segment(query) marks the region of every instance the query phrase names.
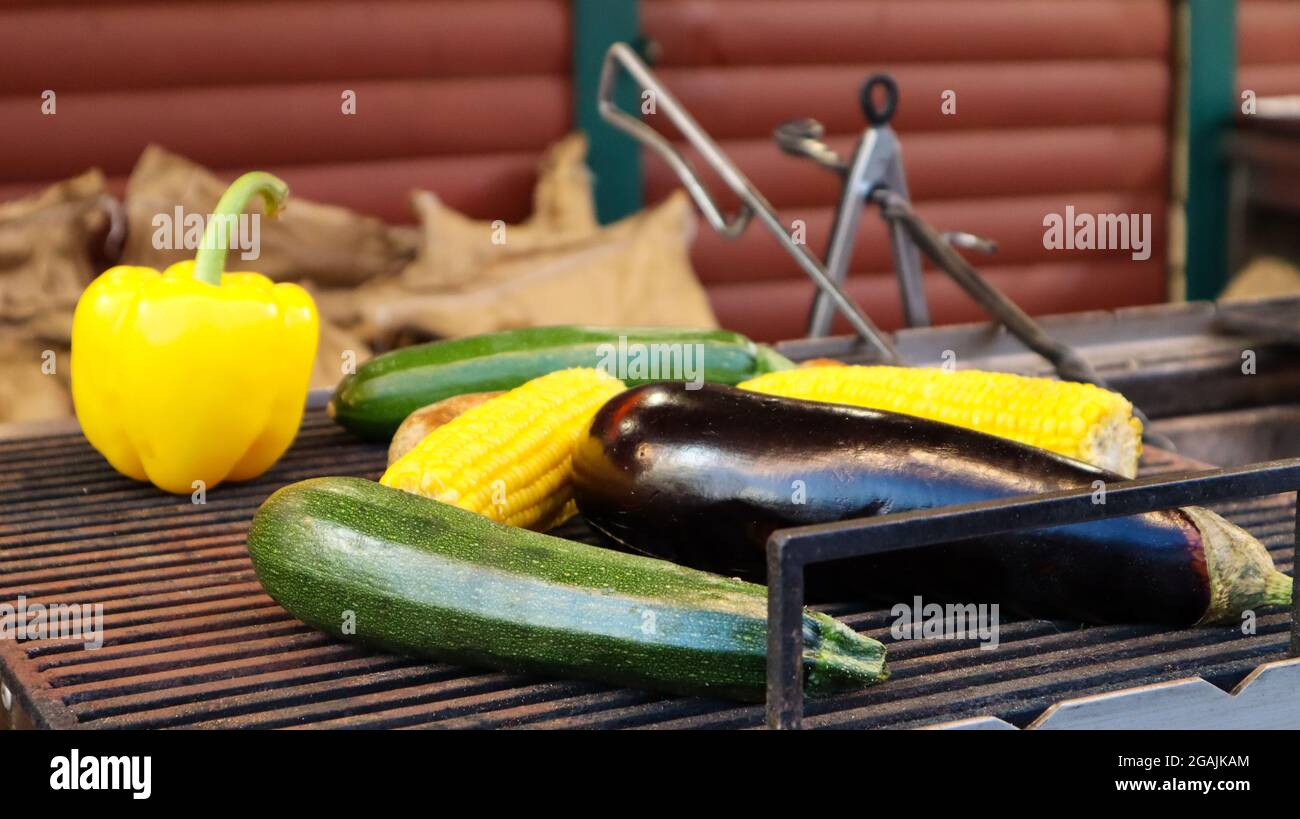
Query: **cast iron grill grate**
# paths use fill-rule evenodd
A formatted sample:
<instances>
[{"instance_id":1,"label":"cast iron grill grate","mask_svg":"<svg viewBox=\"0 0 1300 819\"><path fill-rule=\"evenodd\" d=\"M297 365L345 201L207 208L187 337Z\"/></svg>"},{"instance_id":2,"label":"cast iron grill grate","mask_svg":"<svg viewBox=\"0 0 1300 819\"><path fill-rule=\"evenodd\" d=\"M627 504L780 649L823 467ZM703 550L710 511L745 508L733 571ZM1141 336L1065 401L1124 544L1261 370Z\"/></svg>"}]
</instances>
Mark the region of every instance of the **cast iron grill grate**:
<instances>
[{"instance_id":1,"label":"cast iron grill grate","mask_svg":"<svg viewBox=\"0 0 1300 819\"><path fill-rule=\"evenodd\" d=\"M272 490L292 481L333 473L378 478L387 448L359 442L332 424L319 409L308 412L296 444L274 470L254 483L216 487L201 506L116 475L76 432L0 442L0 603L104 603L104 647L86 652L79 641L0 641L0 674L37 725L49 727L328 727L749 728L764 724L763 706L664 695L585 682L523 677L411 660L343 644L296 621L261 592L243 544L252 513ZM1197 675L1228 689L1261 663L1286 658L1291 614L1282 610L1262 615L1252 636L1230 627L1174 630L1153 626L1081 627L1077 624L1032 620L1004 622L997 650L981 650L975 641L891 641L889 612L845 603L819 607L890 645L891 680L871 690L808 704L806 727L912 727L989 714L1023 726L1059 699ZM1261 538L1282 570L1292 572L1294 494L1217 505L1216 509ZM1144 461L1144 474L1198 467L1169 453L1152 451ZM574 522L558 533L586 540L584 526Z\"/></svg>"}]
</instances>

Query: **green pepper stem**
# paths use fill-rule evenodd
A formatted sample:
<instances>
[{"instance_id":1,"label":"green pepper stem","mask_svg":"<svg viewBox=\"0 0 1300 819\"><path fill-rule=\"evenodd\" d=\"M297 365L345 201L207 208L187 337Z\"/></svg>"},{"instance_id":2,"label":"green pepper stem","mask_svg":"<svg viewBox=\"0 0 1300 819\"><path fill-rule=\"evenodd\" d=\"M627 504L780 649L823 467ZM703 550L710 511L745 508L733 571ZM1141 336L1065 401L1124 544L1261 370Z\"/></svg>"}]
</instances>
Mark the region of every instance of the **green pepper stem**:
<instances>
[{"instance_id":1,"label":"green pepper stem","mask_svg":"<svg viewBox=\"0 0 1300 819\"><path fill-rule=\"evenodd\" d=\"M251 198L259 193L266 203L266 215L274 217L282 208L289 191L286 183L272 174L256 171L244 174L234 181L221 197L206 227L202 242L195 256L195 278L219 286L224 268L228 247L232 244L235 224Z\"/></svg>"}]
</instances>

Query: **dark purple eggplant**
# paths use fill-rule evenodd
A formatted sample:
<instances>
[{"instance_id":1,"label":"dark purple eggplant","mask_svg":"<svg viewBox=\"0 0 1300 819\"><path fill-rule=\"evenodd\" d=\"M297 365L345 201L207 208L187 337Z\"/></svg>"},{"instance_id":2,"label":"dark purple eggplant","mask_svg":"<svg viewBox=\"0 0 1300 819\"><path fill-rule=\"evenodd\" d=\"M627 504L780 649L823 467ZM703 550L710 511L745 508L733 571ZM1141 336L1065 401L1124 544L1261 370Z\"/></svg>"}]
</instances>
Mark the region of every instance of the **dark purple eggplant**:
<instances>
[{"instance_id":1,"label":"dark purple eggplant","mask_svg":"<svg viewBox=\"0 0 1300 819\"><path fill-rule=\"evenodd\" d=\"M710 384L694 390L679 383L659 383L630 389L605 404L574 452L575 498L582 514L612 545L712 571L763 581L766 538L777 528L920 509L1122 481L1122 477L1052 453L963 428L894 413L775 397ZM805 578L810 599L911 600L912 596L963 603L998 603L1019 615L1099 622L1207 623L1234 620L1245 610L1290 602L1291 578L1275 569L1266 549L1248 533L1205 508L1186 508L1035 530L810 566Z\"/></svg>"}]
</instances>

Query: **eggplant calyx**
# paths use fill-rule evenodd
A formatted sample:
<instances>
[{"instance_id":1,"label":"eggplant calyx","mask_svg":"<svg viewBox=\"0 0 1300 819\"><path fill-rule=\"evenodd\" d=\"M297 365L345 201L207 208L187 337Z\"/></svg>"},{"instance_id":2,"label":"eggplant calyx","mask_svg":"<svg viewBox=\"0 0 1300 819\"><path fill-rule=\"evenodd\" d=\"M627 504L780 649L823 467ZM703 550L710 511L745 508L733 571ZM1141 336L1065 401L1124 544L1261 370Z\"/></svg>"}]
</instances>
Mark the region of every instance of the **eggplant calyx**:
<instances>
[{"instance_id":1,"label":"eggplant calyx","mask_svg":"<svg viewBox=\"0 0 1300 819\"><path fill-rule=\"evenodd\" d=\"M805 643L803 655L803 664L805 671L805 693L810 697L818 697L855 690L886 680L889 674L885 664L885 646L878 641L858 633L828 615L818 612L807 612L805 618Z\"/></svg>"},{"instance_id":2,"label":"eggplant calyx","mask_svg":"<svg viewBox=\"0 0 1300 819\"><path fill-rule=\"evenodd\" d=\"M1252 535L1213 512L1199 507L1185 507L1180 510L1191 520L1201 534L1210 586L1210 603L1198 625L1231 623L1239 621L1242 613L1262 607L1290 605L1292 597L1292 579L1276 569L1266 548Z\"/></svg>"}]
</instances>

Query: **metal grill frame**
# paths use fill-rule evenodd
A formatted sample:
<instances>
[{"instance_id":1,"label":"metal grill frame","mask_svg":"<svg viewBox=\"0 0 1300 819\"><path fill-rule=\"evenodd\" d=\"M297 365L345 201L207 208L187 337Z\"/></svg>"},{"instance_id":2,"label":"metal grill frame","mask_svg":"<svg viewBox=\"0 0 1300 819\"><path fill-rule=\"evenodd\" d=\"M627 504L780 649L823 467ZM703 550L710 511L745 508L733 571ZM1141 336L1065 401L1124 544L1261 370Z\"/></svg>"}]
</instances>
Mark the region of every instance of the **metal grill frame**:
<instances>
[{"instance_id":1,"label":"metal grill frame","mask_svg":"<svg viewBox=\"0 0 1300 819\"><path fill-rule=\"evenodd\" d=\"M802 615L805 601L804 570L808 565L845 558L870 556L1034 528L1056 526L1145 513L1182 506L1236 500L1293 491L1300 489L1300 457L1234 468L1190 472L1125 481L1106 487L1103 503L1095 503L1093 488L1074 489L822 524L783 528L772 533L767 542L768 590L768 648L766 716L769 729L801 729L803 720ZM1290 656L1300 656L1300 601L1294 572ZM1300 525L1296 526L1296 545L1300 549Z\"/></svg>"}]
</instances>

